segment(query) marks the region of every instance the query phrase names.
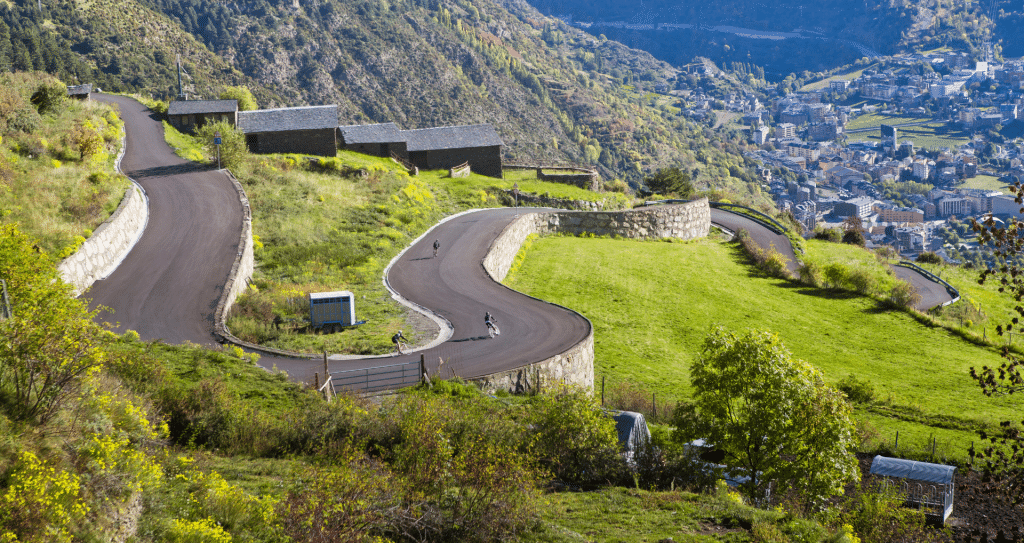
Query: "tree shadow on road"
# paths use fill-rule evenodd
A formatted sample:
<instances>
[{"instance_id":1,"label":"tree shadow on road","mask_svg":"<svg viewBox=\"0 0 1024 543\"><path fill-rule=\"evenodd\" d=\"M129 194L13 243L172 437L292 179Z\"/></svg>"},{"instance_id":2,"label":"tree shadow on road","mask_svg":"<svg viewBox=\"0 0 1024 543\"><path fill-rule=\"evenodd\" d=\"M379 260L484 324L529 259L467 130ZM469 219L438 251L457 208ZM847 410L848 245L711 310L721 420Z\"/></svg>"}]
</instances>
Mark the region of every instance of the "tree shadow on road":
<instances>
[{"instance_id":1,"label":"tree shadow on road","mask_svg":"<svg viewBox=\"0 0 1024 543\"><path fill-rule=\"evenodd\" d=\"M126 172L126 175L138 181L144 179L151 179L203 172L215 169L213 166L209 165L189 162L181 164L155 167L133 170Z\"/></svg>"}]
</instances>

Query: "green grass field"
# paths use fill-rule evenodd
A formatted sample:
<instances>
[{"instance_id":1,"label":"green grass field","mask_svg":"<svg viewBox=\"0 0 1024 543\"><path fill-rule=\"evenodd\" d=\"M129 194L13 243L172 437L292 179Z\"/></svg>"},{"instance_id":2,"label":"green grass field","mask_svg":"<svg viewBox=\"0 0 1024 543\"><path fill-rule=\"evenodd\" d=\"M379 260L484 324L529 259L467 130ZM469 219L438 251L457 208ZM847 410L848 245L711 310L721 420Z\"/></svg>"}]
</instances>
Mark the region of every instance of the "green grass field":
<instances>
[{"instance_id":1,"label":"green grass field","mask_svg":"<svg viewBox=\"0 0 1024 543\"><path fill-rule=\"evenodd\" d=\"M886 309L870 298L818 289L758 275L736 245L710 239L684 243L666 243L553 237L536 241L519 273L509 281L510 286L534 296L576 309L593 321L595 328L596 373L611 380L635 382L666 398L685 399L690 395L688 370L710 326L721 325L734 329L769 328L778 334L794 355L820 368L832 383L852 374L873 384L884 415L865 416L883 440L892 439L895 429L902 429L902 435L921 441L931 435L963 446L950 449L949 456L962 457L973 428L1018 416L1019 404L1010 400L985 398L968 376L968 367L998 364L1001 360L996 350L977 347L945 329L922 324L904 312Z\"/></svg>"},{"instance_id":2,"label":"green grass field","mask_svg":"<svg viewBox=\"0 0 1024 543\"><path fill-rule=\"evenodd\" d=\"M969 142L971 138L969 133L961 129L952 127L942 122L934 122L922 125L898 128L898 136L900 141L909 140L913 141L916 149L925 148L933 151L942 148L955 149ZM850 138L874 140L881 140L881 135L876 132L850 134Z\"/></svg>"},{"instance_id":3,"label":"green grass field","mask_svg":"<svg viewBox=\"0 0 1024 543\"><path fill-rule=\"evenodd\" d=\"M923 119L919 117L886 115L877 113L868 113L856 117L850 120L846 126L846 130L852 130L870 128L877 128L884 124L890 125L908 123L922 121Z\"/></svg>"},{"instance_id":4,"label":"green grass field","mask_svg":"<svg viewBox=\"0 0 1024 543\"><path fill-rule=\"evenodd\" d=\"M1006 183L999 181L997 176L980 175L966 180L966 182L961 187L968 188L990 190L997 190L1006 193L1008 192Z\"/></svg>"}]
</instances>

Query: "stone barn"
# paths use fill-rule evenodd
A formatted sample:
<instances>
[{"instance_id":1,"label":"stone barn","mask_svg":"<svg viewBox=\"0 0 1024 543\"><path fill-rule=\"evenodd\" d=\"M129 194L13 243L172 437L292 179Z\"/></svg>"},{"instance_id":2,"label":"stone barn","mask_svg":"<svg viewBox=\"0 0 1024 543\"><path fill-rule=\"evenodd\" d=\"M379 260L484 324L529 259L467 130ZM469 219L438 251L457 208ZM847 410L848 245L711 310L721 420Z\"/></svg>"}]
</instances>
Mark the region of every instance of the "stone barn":
<instances>
[{"instance_id":1,"label":"stone barn","mask_svg":"<svg viewBox=\"0 0 1024 543\"><path fill-rule=\"evenodd\" d=\"M82 85L69 86L67 87L68 93L68 97L71 98L81 100L89 100L93 91L93 88L91 84L80 84Z\"/></svg>"},{"instance_id":2,"label":"stone barn","mask_svg":"<svg viewBox=\"0 0 1024 543\"><path fill-rule=\"evenodd\" d=\"M252 153L297 153L332 157L337 155L338 106L334 105L270 109L239 112L237 127L245 134L247 147Z\"/></svg>"},{"instance_id":3,"label":"stone barn","mask_svg":"<svg viewBox=\"0 0 1024 543\"><path fill-rule=\"evenodd\" d=\"M169 103L167 113L169 123L181 132L193 133L207 123L225 121L233 126L237 125L238 106L237 100L177 100Z\"/></svg>"},{"instance_id":4,"label":"stone barn","mask_svg":"<svg viewBox=\"0 0 1024 543\"><path fill-rule=\"evenodd\" d=\"M404 159L408 157L406 137L404 132L397 127L393 122L379 124L339 126L339 144L340 148L365 154L387 158L393 153Z\"/></svg>"},{"instance_id":5,"label":"stone barn","mask_svg":"<svg viewBox=\"0 0 1024 543\"><path fill-rule=\"evenodd\" d=\"M410 161L420 169L434 170L448 169L468 162L473 172L498 178L502 177L502 166L501 149L504 143L491 124L480 124L465 126L443 127L404 131Z\"/></svg>"}]
</instances>

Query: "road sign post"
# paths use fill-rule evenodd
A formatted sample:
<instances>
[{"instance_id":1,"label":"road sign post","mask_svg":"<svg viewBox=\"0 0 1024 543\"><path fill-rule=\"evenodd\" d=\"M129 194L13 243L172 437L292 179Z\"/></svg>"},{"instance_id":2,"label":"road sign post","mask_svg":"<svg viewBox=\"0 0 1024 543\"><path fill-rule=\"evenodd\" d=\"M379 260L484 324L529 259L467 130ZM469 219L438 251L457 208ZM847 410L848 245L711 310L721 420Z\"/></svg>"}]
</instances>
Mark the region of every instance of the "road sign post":
<instances>
[{"instance_id":1,"label":"road sign post","mask_svg":"<svg viewBox=\"0 0 1024 543\"><path fill-rule=\"evenodd\" d=\"M217 156L218 169L221 169L221 165L220 146L222 142L221 132L217 131L214 136L214 144L216 148Z\"/></svg>"},{"instance_id":2,"label":"road sign post","mask_svg":"<svg viewBox=\"0 0 1024 543\"><path fill-rule=\"evenodd\" d=\"M516 181L513 186L512 191L514 195L516 212L516 217L518 217L518 201L519 189L518 184Z\"/></svg>"}]
</instances>

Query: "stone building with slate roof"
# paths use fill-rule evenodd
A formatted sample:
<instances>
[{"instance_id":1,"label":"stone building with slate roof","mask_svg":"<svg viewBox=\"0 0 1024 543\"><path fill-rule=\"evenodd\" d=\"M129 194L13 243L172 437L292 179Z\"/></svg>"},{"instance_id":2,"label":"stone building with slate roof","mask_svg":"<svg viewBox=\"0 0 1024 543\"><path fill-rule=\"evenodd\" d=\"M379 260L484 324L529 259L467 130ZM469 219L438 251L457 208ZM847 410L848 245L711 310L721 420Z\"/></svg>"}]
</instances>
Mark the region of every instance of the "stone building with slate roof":
<instances>
[{"instance_id":1,"label":"stone building with slate roof","mask_svg":"<svg viewBox=\"0 0 1024 543\"><path fill-rule=\"evenodd\" d=\"M345 126L339 128L341 148L387 158L392 152L421 169L435 170L448 169L468 162L472 171L480 174L502 178L501 148L504 143L492 125L486 124L432 128L402 131L393 123Z\"/></svg>"},{"instance_id":2,"label":"stone building with slate roof","mask_svg":"<svg viewBox=\"0 0 1024 543\"><path fill-rule=\"evenodd\" d=\"M245 134L247 147L252 153L298 153L334 157L337 153L338 112L337 104L336 105L315 106L244 111L237 113L237 128Z\"/></svg>"},{"instance_id":3,"label":"stone building with slate roof","mask_svg":"<svg viewBox=\"0 0 1024 543\"><path fill-rule=\"evenodd\" d=\"M169 123L181 132L193 133L204 125L209 122L225 121L234 126L237 126L238 105L237 100L177 100L169 103L167 112Z\"/></svg>"},{"instance_id":4,"label":"stone building with slate roof","mask_svg":"<svg viewBox=\"0 0 1024 543\"><path fill-rule=\"evenodd\" d=\"M81 100L90 100L93 89L91 84L80 84L82 85L69 86L67 87L68 93L68 97Z\"/></svg>"},{"instance_id":5,"label":"stone building with slate roof","mask_svg":"<svg viewBox=\"0 0 1024 543\"><path fill-rule=\"evenodd\" d=\"M447 169L468 162L473 172L498 178L502 178L502 166L501 149L503 142L491 124L480 124L466 126L442 127L405 131L409 161L421 169Z\"/></svg>"},{"instance_id":6,"label":"stone building with slate roof","mask_svg":"<svg viewBox=\"0 0 1024 543\"><path fill-rule=\"evenodd\" d=\"M406 137L403 131L398 128L393 122L379 124L339 126L339 146L344 149L366 154L383 157L389 157L392 153L404 159L408 157Z\"/></svg>"}]
</instances>

